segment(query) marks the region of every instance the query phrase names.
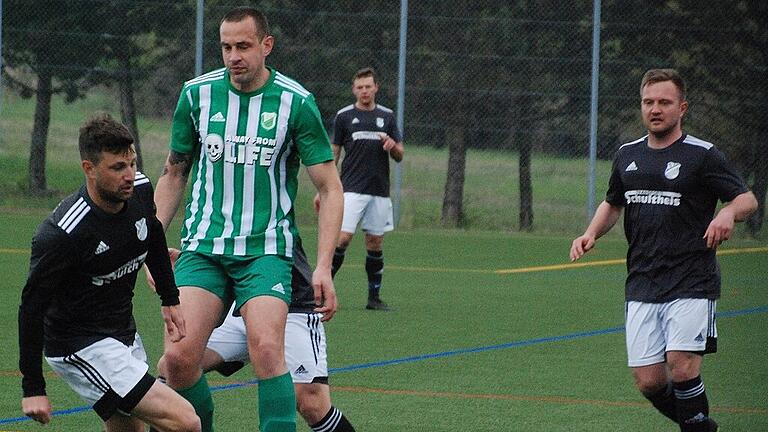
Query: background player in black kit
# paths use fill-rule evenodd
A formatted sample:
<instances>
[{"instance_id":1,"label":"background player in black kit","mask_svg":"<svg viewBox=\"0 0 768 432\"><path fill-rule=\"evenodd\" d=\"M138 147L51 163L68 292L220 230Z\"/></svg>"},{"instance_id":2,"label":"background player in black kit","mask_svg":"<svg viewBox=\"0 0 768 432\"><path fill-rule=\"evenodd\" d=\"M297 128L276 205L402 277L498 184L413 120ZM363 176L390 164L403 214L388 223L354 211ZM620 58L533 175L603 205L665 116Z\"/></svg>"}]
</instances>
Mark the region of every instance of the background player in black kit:
<instances>
[{"instance_id":1,"label":"background player in black kit","mask_svg":"<svg viewBox=\"0 0 768 432\"><path fill-rule=\"evenodd\" d=\"M744 221L757 207L756 199L719 150L711 144L682 132L682 119L688 108L683 80L674 69L651 69L644 75L640 86L642 118L648 132L647 136L621 146L616 155L605 201L601 203L585 233L573 241L570 252L571 261L576 260L594 247L596 240L611 229L624 210L624 229L629 245L627 258L626 301L626 338L628 359L637 387L661 413L679 424L681 431L716 431L719 425L709 417L709 407L700 372L704 354L716 352L717 332L715 322L716 299L720 298L720 273L714 250L731 236L735 222ZM728 203L715 215L718 200Z\"/></svg>"},{"instance_id":2,"label":"background player in black kit","mask_svg":"<svg viewBox=\"0 0 768 432\"><path fill-rule=\"evenodd\" d=\"M341 230L332 265L332 275L336 273L342 265L346 251L360 222L365 235L365 243L367 252L365 268L368 280L368 301L365 308L375 310L388 310L388 305L381 300L379 295L384 265L382 248L384 233L393 230L392 204L389 195L389 158L401 163L404 153L401 134L396 124L396 120L392 110L376 103L374 99L379 88L374 70L370 68L363 68L354 75L352 90L357 102L338 111L333 124L332 146L336 163L338 163L342 147L345 153L341 169L341 179L344 191L344 213ZM318 200L317 196L315 202L317 207Z\"/></svg>"},{"instance_id":3,"label":"background player in black kit","mask_svg":"<svg viewBox=\"0 0 768 432\"><path fill-rule=\"evenodd\" d=\"M167 332L176 342L185 336L185 326L179 305L179 293L173 278L163 229L154 212L153 190L147 177L136 171L136 154L131 135L125 127L104 113L87 121L80 130L79 146L86 183L80 190L65 198L39 227L33 239L29 275L23 290L19 310L19 340L23 395L22 408L25 414L44 425L51 420L51 406L46 395L41 363L43 350L48 364L92 407L105 423L107 431L144 431L143 420L163 431L200 431L200 422L190 404L170 388L156 381L147 372L146 356L134 322L131 300L138 271L145 262L154 274L162 304L162 313Z\"/></svg>"}]
</instances>

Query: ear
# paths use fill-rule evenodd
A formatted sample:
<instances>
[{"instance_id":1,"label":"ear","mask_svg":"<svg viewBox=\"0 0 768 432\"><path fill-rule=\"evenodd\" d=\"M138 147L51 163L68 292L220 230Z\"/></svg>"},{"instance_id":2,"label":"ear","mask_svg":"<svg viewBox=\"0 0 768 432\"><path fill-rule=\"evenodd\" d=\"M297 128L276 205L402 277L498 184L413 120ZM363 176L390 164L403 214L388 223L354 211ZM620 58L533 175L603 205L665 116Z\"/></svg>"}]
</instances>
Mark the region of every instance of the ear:
<instances>
[{"instance_id":1,"label":"ear","mask_svg":"<svg viewBox=\"0 0 768 432\"><path fill-rule=\"evenodd\" d=\"M89 160L82 160L81 163L81 167L86 177L87 178L91 179L95 178L96 165L92 162Z\"/></svg>"},{"instance_id":2,"label":"ear","mask_svg":"<svg viewBox=\"0 0 768 432\"><path fill-rule=\"evenodd\" d=\"M274 46L274 37L269 35L264 37L261 43L263 47L265 57L269 55L271 52Z\"/></svg>"},{"instance_id":3,"label":"ear","mask_svg":"<svg viewBox=\"0 0 768 432\"><path fill-rule=\"evenodd\" d=\"M686 114L689 107L688 101L684 101L680 103L681 117L682 117Z\"/></svg>"}]
</instances>

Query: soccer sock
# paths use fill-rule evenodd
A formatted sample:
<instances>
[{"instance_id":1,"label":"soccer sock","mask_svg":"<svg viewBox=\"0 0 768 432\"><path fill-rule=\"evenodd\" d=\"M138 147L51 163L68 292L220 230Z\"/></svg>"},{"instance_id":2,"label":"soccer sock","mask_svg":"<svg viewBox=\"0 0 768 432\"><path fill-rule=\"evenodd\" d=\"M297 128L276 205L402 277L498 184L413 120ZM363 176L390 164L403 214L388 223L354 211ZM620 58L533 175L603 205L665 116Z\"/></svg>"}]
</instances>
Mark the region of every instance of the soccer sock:
<instances>
[{"instance_id":1,"label":"soccer sock","mask_svg":"<svg viewBox=\"0 0 768 432\"><path fill-rule=\"evenodd\" d=\"M201 375L201 378L191 387L175 391L191 403L201 421L202 432L213 432L213 416L214 406L212 398L205 375Z\"/></svg>"},{"instance_id":2,"label":"soccer sock","mask_svg":"<svg viewBox=\"0 0 768 432\"><path fill-rule=\"evenodd\" d=\"M258 400L260 427L261 432L296 432L296 401L293 384L289 372L282 375L259 381Z\"/></svg>"},{"instance_id":3,"label":"soccer sock","mask_svg":"<svg viewBox=\"0 0 768 432\"><path fill-rule=\"evenodd\" d=\"M667 386L660 389L654 393L644 394L644 395L652 404L656 409L676 423L677 423L677 417L675 399L672 382L669 382Z\"/></svg>"},{"instance_id":4,"label":"soccer sock","mask_svg":"<svg viewBox=\"0 0 768 432\"><path fill-rule=\"evenodd\" d=\"M342 265L345 257L346 248L338 247L335 250L334 255L332 261L332 266L331 270L333 278Z\"/></svg>"},{"instance_id":5,"label":"soccer sock","mask_svg":"<svg viewBox=\"0 0 768 432\"><path fill-rule=\"evenodd\" d=\"M324 417L324 418L317 423L309 426L316 432L355 432L355 429L341 411L332 406L328 412Z\"/></svg>"},{"instance_id":6,"label":"soccer sock","mask_svg":"<svg viewBox=\"0 0 768 432\"><path fill-rule=\"evenodd\" d=\"M369 298L378 298L382 280L384 263L383 260L383 251L378 251L368 250L367 253L365 267L368 279Z\"/></svg>"},{"instance_id":7,"label":"soccer sock","mask_svg":"<svg viewBox=\"0 0 768 432\"><path fill-rule=\"evenodd\" d=\"M709 407L703 383L700 376L698 376L690 380L682 382L674 382L674 389L675 401L678 421L682 432L709 431Z\"/></svg>"}]
</instances>

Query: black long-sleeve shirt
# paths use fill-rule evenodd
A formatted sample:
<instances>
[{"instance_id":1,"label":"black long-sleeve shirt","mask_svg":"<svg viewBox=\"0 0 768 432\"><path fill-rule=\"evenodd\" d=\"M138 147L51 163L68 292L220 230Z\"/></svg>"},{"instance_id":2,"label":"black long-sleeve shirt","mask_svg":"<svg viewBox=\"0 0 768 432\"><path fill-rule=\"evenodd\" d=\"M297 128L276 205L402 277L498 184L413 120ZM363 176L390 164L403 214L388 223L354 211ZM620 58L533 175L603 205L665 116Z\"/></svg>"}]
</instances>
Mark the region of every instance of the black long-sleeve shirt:
<instances>
[{"instance_id":1,"label":"black long-sleeve shirt","mask_svg":"<svg viewBox=\"0 0 768 432\"><path fill-rule=\"evenodd\" d=\"M132 312L133 290L139 270L145 261L153 275L163 306L179 304L179 292L175 284L168 255L166 239L161 224L155 215L152 186L147 177L137 171L133 195L118 214L110 214L100 209L90 198L85 187L61 201L53 213L40 224L33 239L28 278L22 292L19 314L19 368L23 375L22 388L25 397L45 394L45 383L42 372L42 353L51 358L68 355L109 336L128 345L133 344L136 328Z\"/></svg>"}]
</instances>

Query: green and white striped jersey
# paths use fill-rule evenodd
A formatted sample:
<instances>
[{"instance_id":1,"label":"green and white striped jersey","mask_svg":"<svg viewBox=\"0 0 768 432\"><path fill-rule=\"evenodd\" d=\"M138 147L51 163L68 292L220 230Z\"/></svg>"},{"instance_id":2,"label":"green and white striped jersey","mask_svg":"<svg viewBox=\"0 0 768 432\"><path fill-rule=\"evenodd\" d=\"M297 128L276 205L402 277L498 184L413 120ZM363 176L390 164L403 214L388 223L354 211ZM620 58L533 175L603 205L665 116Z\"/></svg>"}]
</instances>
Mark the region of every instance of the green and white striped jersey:
<instances>
[{"instance_id":1,"label":"green and white striped jersey","mask_svg":"<svg viewBox=\"0 0 768 432\"><path fill-rule=\"evenodd\" d=\"M313 96L297 82L270 68L270 78L262 88L250 93L240 92L231 85L228 72L223 67L185 82L174 114L170 147L175 152L194 155L191 190L188 196L182 230L182 250L191 250L218 255L254 256L269 255L291 256L299 234L295 224L293 203L297 194L299 163L309 166L333 160L330 143Z\"/></svg>"}]
</instances>

